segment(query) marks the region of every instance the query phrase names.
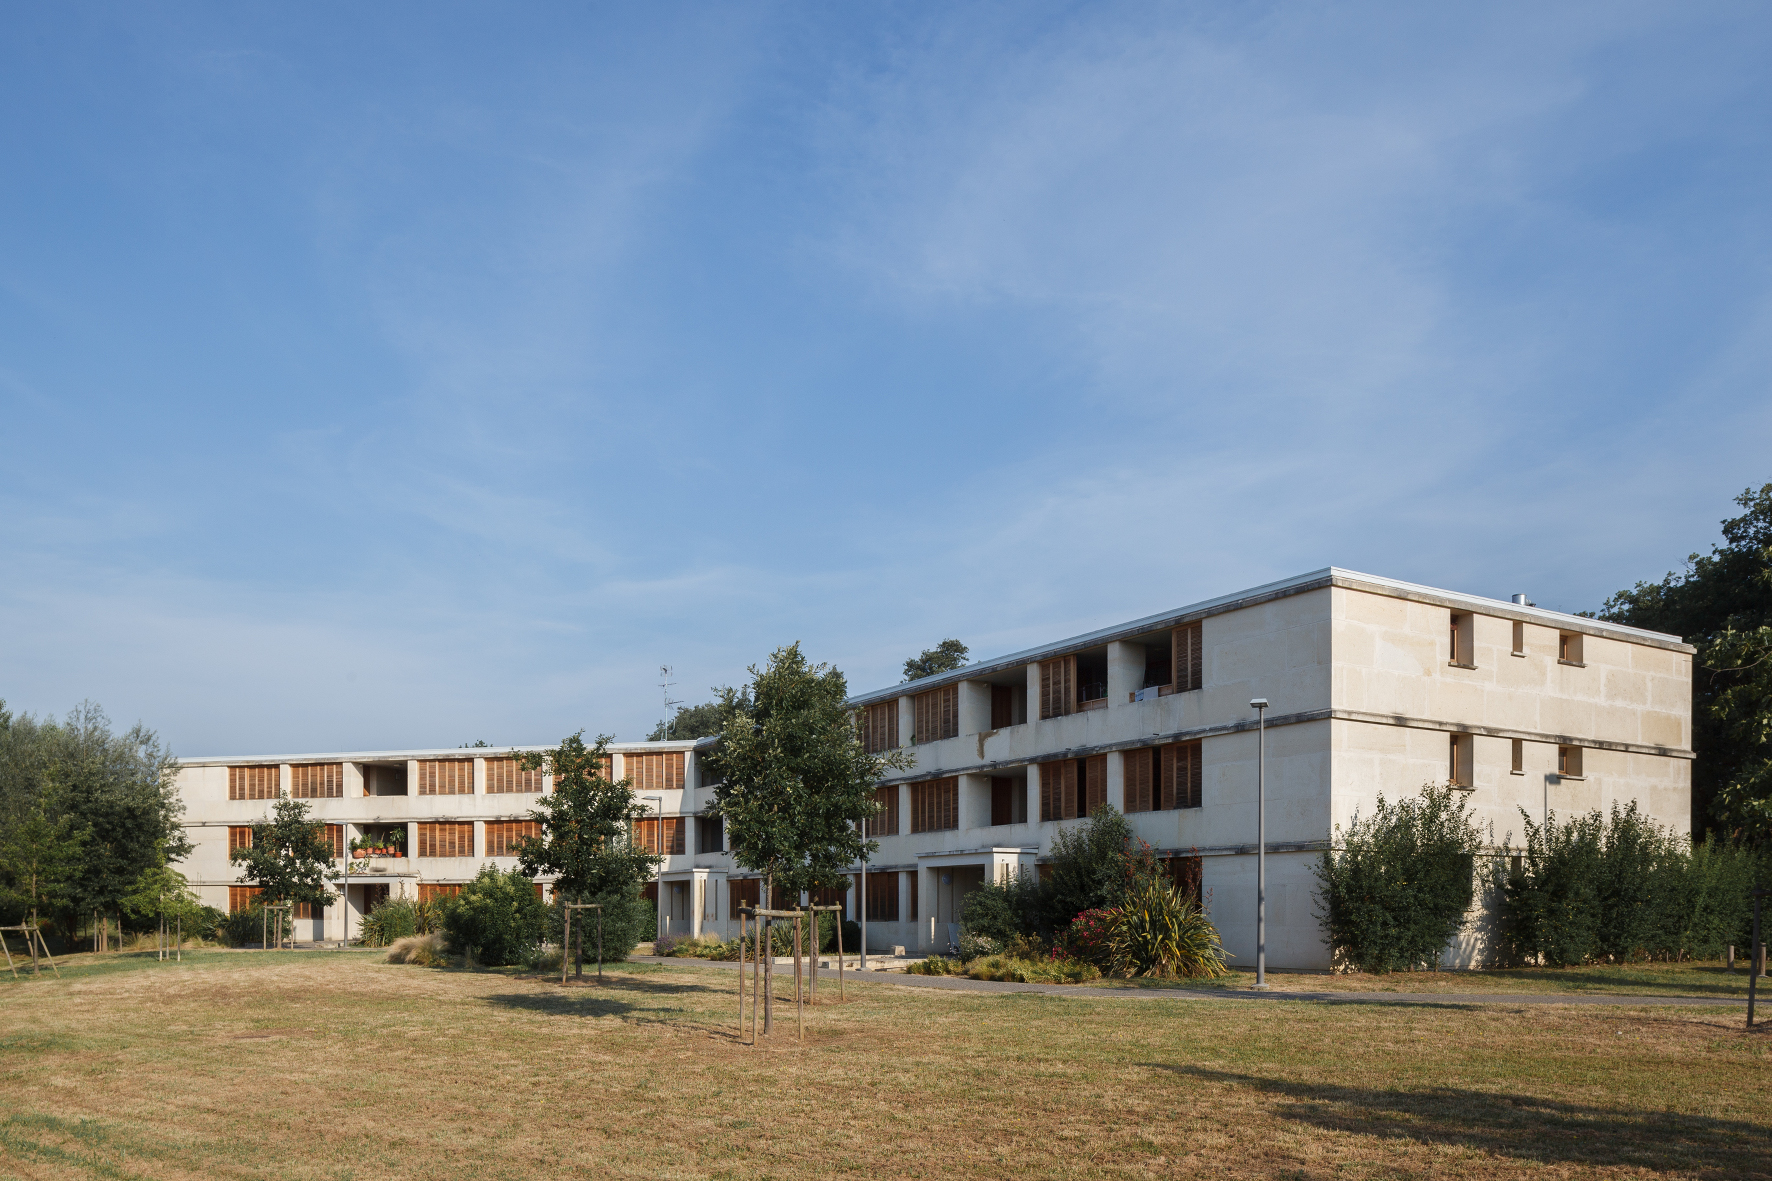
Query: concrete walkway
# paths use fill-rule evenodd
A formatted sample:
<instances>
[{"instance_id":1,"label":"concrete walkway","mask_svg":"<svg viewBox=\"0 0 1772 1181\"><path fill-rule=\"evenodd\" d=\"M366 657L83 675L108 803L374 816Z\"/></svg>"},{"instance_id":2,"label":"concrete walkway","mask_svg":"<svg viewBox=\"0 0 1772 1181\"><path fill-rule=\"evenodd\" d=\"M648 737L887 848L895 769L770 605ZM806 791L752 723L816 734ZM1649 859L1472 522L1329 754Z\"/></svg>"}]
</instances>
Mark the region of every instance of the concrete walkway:
<instances>
[{"instance_id":1,"label":"concrete walkway","mask_svg":"<svg viewBox=\"0 0 1772 1181\"><path fill-rule=\"evenodd\" d=\"M1745 998L1573 993L1424 993L1320 991L1258 991L1250 989L1113 988L972 980L967 978L911 975L907 973L845 970L845 978L865 983L989 993L1039 993L1059 996L1151 1000L1200 1000L1297 1001L1333 1004L1454 1005L1598 1005L1640 1007L1742 1006ZM737 962L661 957L635 956L635 962L736 970ZM833 968L820 970L820 979L836 981L838 974Z\"/></svg>"}]
</instances>

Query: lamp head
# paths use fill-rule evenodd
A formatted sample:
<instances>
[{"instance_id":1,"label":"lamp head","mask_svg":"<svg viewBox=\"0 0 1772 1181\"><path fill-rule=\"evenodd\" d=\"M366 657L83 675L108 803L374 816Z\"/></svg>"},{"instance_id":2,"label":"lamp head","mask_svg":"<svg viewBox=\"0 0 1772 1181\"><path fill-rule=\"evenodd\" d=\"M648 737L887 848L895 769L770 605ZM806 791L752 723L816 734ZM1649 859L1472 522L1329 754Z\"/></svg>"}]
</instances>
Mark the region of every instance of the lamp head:
<instances>
[{"instance_id":1,"label":"lamp head","mask_svg":"<svg viewBox=\"0 0 1772 1181\"><path fill-rule=\"evenodd\" d=\"M1250 707L1260 710L1264 710L1268 707L1269 703L1266 698L1253 698L1250 702Z\"/></svg>"}]
</instances>

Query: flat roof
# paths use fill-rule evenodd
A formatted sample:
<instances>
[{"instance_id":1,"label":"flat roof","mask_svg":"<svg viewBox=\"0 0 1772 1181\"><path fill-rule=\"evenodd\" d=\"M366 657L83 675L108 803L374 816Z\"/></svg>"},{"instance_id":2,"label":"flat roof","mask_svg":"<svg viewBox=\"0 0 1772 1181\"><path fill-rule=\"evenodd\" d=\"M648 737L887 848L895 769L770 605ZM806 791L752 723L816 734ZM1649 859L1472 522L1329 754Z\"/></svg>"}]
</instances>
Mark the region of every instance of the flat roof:
<instances>
[{"instance_id":1,"label":"flat roof","mask_svg":"<svg viewBox=\"0 0 1772 1181\"><path fill-rule=\"evenodd\" d=\"M1564 631L1578 632L1690 653L1696 650L1678 637L1508 601L1450 591L1335 567L1328 567L988 660L976 662L957 669L850 696L849 705L867 705L902 696L913 685L916 692L986 676L1021 666L1278 599L1327 587L1337 586L1557 627Z\"/></svg>"},{"instance_id":2,"label":"flat roof","mask_svg":"<svg viewBox=\"0 0 1772 1181\"><path fill-rule=\"evenodd\" d=\"M415 760L459 759L478 757L496 757L554 750L558 744L515 746L461 747L408 750L306 753L297 754L187 757L175 760L181 766L195 766L346 762L387 763ZM615 753L640 753L696 750L712 746L718 739L707 737L687 740L627 742L611 742L607 749Z\"/></svg>"}]
</instances>

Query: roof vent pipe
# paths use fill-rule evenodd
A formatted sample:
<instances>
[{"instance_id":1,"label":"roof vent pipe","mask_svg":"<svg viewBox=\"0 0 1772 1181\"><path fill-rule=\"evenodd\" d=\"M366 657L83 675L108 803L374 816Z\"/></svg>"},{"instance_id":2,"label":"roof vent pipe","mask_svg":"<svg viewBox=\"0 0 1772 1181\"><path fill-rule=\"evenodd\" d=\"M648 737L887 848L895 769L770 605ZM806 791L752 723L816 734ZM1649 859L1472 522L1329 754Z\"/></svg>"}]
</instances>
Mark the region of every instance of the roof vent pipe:
<instances>
[{"instance_id":1,"label":"roof vent pipe","mask_svg":"<svg viewBox=\"0 0 1772 1181\"><path fill-rule=\"evenodd\" d=\"M1529 606L1535 605L1531 603L1526 594L1522 593L1516 593L1512 595L1512 601L1514 605Z\"/></svg>"}]
</instances>

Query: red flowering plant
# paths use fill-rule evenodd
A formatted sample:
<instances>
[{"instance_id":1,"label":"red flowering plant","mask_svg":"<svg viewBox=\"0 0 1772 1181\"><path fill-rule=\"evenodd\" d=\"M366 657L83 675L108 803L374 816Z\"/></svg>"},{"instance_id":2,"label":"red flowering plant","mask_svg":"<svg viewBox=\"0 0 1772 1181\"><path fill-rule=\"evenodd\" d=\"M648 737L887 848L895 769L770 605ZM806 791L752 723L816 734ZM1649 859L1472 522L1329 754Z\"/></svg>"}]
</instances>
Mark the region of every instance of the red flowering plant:
<instances>
[{"instance_id":1,"label":"red flowering plant","mask_svg":"<svg viewBox=\"0 0 1772 1181\"><path fill-rule=\"evenodd\" d=\"M1079 913L1064 934L1061 945L1053 947L1053 959L1074 958L1099 966L1111 961L1110 943L1116 911L1112 908L1096 908Z\"/></svg>"}]
</instances>

